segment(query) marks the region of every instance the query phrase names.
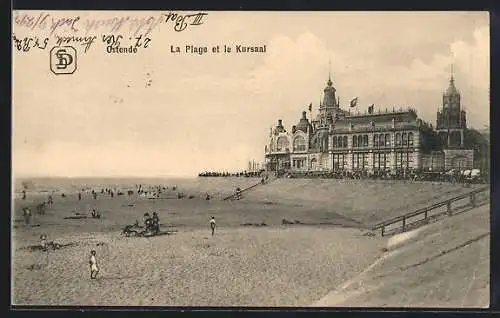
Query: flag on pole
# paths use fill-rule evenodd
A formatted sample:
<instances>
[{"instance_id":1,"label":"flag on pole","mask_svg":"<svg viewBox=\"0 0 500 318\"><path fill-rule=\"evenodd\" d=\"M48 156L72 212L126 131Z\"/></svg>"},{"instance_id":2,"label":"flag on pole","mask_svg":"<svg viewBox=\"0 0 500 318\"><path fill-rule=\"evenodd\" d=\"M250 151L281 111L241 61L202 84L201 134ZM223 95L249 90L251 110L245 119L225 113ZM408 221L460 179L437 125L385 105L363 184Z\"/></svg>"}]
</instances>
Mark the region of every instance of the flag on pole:
<instances>
[{"instance_id":1,"label":"flag on pole","mask_svg":"<svg viewBox=\"0 0 500 318\"><path fill-rule=\"evenodd\" d=\"M350 107L355 107L357 106L358 98L358 97L355 98L350 101Z\"/></svg>"},{"instance_id":2,"label":"flag on pole","mask_svg":"<svg viewBox=\"0 0 500 318\"><path fill-rule=\"evenodd\" d=\"M313 111L312 110L312 102L311 102L308 109L309 109L309 112Z\"/></svg>"},{"instance_id":3,"label":"flag on pole","mask_svg":"<svg viewBox=\"0 0 500 318\"><path fill-rule=\"evenodd\" d=\"M368 113L371 114L373 113L374 108L374 104L372 104L372 105L368 107Z\"/></svg>"}]
</instances>

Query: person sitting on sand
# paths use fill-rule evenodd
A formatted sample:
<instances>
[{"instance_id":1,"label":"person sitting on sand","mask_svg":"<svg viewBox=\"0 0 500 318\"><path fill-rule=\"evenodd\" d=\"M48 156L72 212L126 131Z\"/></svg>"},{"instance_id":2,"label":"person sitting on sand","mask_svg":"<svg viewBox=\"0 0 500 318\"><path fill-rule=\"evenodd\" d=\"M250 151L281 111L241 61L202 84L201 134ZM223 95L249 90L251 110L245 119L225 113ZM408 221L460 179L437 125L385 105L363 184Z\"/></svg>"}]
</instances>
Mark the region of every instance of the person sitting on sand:
<instances>
[{"instance_id":1,"label":"person sitting on sand","mask_svg":"<svg viewBox=\"0 0 500 318\"><path fill-rule=\"evenodd\" d=\"M207 192L206 194L206 198L204 199L209 200L211 199L209 194Z\"/></svg>"},{"instance_id":2,"label":"person sitting on sand","mask_svg":"<svg viewBox=\"0 0 500 318\"><path fill-rule=\"evenodd\" d=\"M210 220L210 225L212 233L212 237L214 235L216 224L214 216L212 216Z\"/></svg>"},{"instance_id":3,"label":"person sitting on sand","mask_svg":"<svg viewBox=\"0 0 500 318\"><path fill-rule=\"evenodd\" d=\"M96 255L96 251L92 249L90 259L89 258L90 269L90 278L94 280L99 272L99 269L97 265Z\"/></svg>"},{"instance_id":4,"label":"person sitting on sand","mask_svg":"<svg viewBox=\"0 0 500 318\"><path fill-rule=\"evenodd\" d=\"M94 208L93 207L91 214L92 218L100 218L100 213Z\"/></svg>"},{"instance_id":5,"label":"person sitting on sand","mask_svg":"<svg viewBox=\"0 0 500 318\"><path fill-rule=\"evenodd\" d=\"M149 214L149 213L146 212L144 215L144 226L146 230L149 230L151 228L152 224L152 219Z\"/></svg>"}]
</instances>

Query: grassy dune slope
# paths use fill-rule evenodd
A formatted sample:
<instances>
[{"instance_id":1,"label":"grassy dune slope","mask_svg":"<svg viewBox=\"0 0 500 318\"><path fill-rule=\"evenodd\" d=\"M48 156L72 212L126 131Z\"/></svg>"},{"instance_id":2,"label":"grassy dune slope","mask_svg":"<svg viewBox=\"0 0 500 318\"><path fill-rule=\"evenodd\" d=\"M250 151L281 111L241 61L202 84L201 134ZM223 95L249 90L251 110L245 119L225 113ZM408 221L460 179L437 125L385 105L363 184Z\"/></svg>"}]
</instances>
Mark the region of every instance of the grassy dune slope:
<instances>
[{"instance_id":1,"label":"grassy dune slope","mask_svg":"<svg viewBox=\"0 0 500 318\"><path fill-rule=\"evenodd\" d=\"M490 230L490 206L486 205L470 211L465 212L407 233L394 236L389 241L387 254L374 266L347 286L332 292L315 305L321 306L428 307L487 307L489 303L489 280L490 238L488 234Z\"/></svg>"},{"instance_id":2,"label":"grassy dune slope","mask_svg":"<svg viewBox=\"0 0 500 318\"><path fill-rule=\"evenodd\" d=\"M271 186L259 187L245 195L246 200L258 201L285 202L302 206L312 211L317 210L326 210L330 212L334 212L369 226L381 221L439 202L447 198L451 198L474 189L477 185L470 188L466 188L459 184L421 182L423 183L414 183L398 181L382 181L314 179L281 179L274 182Z\"/></svg>"}]
</instances>

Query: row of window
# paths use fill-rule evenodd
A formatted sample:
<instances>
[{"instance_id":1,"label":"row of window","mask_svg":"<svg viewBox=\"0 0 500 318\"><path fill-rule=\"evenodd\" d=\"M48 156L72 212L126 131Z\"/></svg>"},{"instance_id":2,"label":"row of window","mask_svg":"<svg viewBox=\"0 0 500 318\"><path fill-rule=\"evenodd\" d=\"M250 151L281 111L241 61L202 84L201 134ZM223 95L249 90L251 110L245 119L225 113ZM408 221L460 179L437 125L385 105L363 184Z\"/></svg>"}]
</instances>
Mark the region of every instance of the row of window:
<instances>
[{"instance_id":1,"label":"row of window","mask_svg":"<svg viewBox=\"0 0 500 318\"><path fill-rule=\"evenodd\" d=\"M414 136L412 132L408 133L396 133L395 138L395 146L413 146L414 142ZM391 137L389 133L383 134L375 134L373 137L373 147L391 147ZM354 135L352 138L352 148L369 147L369 138L367 134L363 135ZM334 136L333 139L333 148L348 148L348 141L347 136Z\"/></svg>"},{"instance_id":2,"label":"row of window","mask_svg":"<svg viewBox=\"0 0 500 318\"><path fill-rule=\"evenodd\" d=\"M395 145L398 146L413 146L413 133L411 132L409 133L396 133L395 138Z\"/></svg>"},{"instance_id":3,"label":"row of window","mask_svg":"<svg viewBox=\"0 0 500 318\"><path fill-rule=\"evenodd\" d=\"M395 146L412 147L414 143L414 135L411 131L410 133L396 133L395 138ZM373 147L391 147L391 137L389 133L383 134L375 134L373 137ZM369 137L366 135L354 135L352 138L352 148L369 147ZM306 139L301 136L296 136L293 141L293 151L305 151L307 147ZM333 136L333 148L348 148L348 136ZM285 151L289 150L289 140L283 136L278 138L276 145L276 151ZM271 146L271 151L274 151L272 144Z\"/></svg>"},{"instance_id":4,"label":"row of window","mask_svg":"<svg viewBox=\"0 0 500 318\"><path fill-rule=\"evenodd\" d=\"M346 136L334 136L333 139L333 148L347 148L348 146L348 137Z\"/></svg>"},{"instance_id":5,"label":"row of window","mask_svg":"<svg viewBox=\"0 0 500 318\"><path fill-rule=\"evenodd\" d=\"M292 162L292 167L295 168L300 169L305 167L305 159L293 159Z\"/></svg>"},{"instance_id":6,"label":"row of window","mask_svg":"<svg viewBox=\"0 0 500 318\"><path fill-rule=\"evenodd\" d=\"M376 170L381 169L383 170L390 167L391 163L390 153L373 153L372 168ZM370 155L369 153L354 153L352 156L352 170L361 170L370 168L369 166L368 159ZM413 160L410 152L396 152L396 168L409 169ZM348 154L333 154L333 166L334 170L340 170L348 165Z\"/></svg>"},{"instance_id":7,"label":"row of window","mask_svg":"<svg viewBox=\"0 0 500 318\"><path fill-rule=\"evenodd\" d=\"M275 150L272 144L271 145L271 151L289 151L289 142L287 137L282 136L280 137L279 137L276 143L276 148ZM307 144L305 138L301 136L297 136L293 141L293 150L296 151L305 151L307 147Z\"/></svg>"}]
</instances>

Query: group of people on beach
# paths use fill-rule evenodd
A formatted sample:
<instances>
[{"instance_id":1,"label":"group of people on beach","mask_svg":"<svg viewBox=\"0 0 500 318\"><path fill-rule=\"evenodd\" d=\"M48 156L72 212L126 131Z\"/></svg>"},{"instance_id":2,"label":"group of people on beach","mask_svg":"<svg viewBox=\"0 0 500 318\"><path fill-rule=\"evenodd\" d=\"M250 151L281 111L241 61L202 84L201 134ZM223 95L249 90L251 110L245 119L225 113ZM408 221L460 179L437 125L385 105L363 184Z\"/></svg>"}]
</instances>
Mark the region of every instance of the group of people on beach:
<instances>
[{"instance_id":1,"label":"group of people on beach","mask_svg":"<svg viewBox=\"0 0 500 318\"><path fill-rule=\"evenodd\" d=\"M147 211L144 215L144 227L148 230L155 234L157 234L160 232L159 221L159 217L157 213L158 212L153 212L151 217Z\"/></svg>"},{"instance_id":2,"label":"group of people on beach","mask_svg":"<svg viewBox=\"0 0 500 318\"><path fill-rule=\"evenodd\" d=\"M146 212L144 215L144 227L149 231L157 235L160 231L160 220L157 212L153 212L150 214ZM95 250L91 250L89 259L90 273L90 279L96 279L100 269L97 260L97 253ZM48 249L47 235L40 235L40 242L42 251L47 251ZM209 224L212 236L215 236L216 224L215 218L213 215L209 220ZM91 214L92 218L100 218L100 212L95 208L91 208ZM101 193L106 193L112 197L113 197L114 191L106 188L101 190ZM54 203L52 195L48 195L48 200L42 203L47 203L50 207ZM32 211L27 208L25 210L25 216L30 217ZM93 199L97 200L97 192L94 190L91 191ZM159 193L168 188L156 187L155 190ZM78 199L82 201L82 192L86 192L83 190L78 192ZM141 185L136 192L141 193L145 192ZM238 195L241 196L241 189L237 188ZM207 192L206 199L210 200L210 195ZM23 199L26 199L26 193L24 190L23 195ZM171 189L175 190L177 187L175 186Z\"/></svg>"}]
</instances>

